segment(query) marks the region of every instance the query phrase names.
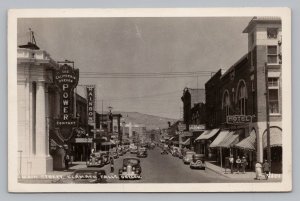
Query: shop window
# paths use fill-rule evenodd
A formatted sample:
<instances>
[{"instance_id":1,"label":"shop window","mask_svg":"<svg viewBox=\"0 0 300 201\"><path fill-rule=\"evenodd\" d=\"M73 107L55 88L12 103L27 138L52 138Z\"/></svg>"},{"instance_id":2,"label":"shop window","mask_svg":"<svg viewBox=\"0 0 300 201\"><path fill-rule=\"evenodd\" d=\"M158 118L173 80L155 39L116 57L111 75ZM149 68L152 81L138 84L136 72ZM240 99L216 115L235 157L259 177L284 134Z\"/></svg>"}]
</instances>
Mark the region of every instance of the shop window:
<instances>
[{"instance_id":1,"label":"shop window","mask_svg":"<svg viewBox=\"0 0 300 201\"><path fill-rule=\"evenodd\" d=\"M267 31L267 35L268 39L277 39L278 33L278 29L276 28L268 28Z\"/></svg>"},{"instance_id":2,"label":"shop window","mask_svg":"<svg viewBox=\"0 0 300 201\"><path fill-rule=\"evenodd\" d=\"M280 113L279 110L279 78L268 78L268 82L269 96L269 110L270 114L276 114Z\"/></svg>"},{"instance_id":3,"label":"shop window","mask_svg":"<svg viewBox=\"0 0 300 201\"><path fill-rule=\"evenodd\" d=\"M278 57L277 46L268 46L267 49L267 62L270 64L278 63Z\"/></svg>"}]
</instances>

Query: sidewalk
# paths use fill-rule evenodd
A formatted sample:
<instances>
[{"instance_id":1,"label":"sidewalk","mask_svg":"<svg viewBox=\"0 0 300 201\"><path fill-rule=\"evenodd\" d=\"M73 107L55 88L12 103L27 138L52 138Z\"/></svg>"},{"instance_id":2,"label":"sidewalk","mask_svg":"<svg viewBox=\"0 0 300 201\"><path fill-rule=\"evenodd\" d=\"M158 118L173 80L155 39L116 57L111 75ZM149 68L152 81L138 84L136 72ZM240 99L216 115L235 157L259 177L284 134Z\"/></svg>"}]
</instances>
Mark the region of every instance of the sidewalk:
<instances>
[{"instance_id":1,"label":"sidewalk","mask_svg":"<svg viewBox=\"0 0 300 201\"><path fill-rule=\"evenodd\" d=\"M206 167L212 171L229 179L240 180L250 181L254 181L256 177L256 173L254 172L247 172L244 174L240 172L240 173L235 172L232 174L231 175L230 169L226 169L226 173L225 170L225 169L220 167L220 166L215 165L208 161L206 161ZM281 174L271 174L268 180L261 179L263 180L260 180L265 182L267 181L270 182L280 182L281 180Z\"/></svg>"}]
</instances>

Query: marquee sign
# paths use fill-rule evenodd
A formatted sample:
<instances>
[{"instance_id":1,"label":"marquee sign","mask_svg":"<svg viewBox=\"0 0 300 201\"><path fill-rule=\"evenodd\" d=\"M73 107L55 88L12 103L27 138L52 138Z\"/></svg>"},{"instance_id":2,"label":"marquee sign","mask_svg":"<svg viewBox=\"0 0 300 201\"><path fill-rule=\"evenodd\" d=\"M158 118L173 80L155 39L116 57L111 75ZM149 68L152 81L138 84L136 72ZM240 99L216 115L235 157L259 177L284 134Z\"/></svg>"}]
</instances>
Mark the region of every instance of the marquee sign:
<instances>
[{"instance_id":1,"label":"marquee sign","mask_svg":"<svg viewBox=\"0 0 300 201\"><path fill-rule=\"evenodd\" d=\"M243 124L252 122L252 119L256 116L252 115L228 115L226 119L227 124Z\"/></svg>"},{"instance_id":2,"label":"marquee sign","mask_svg":"<svg viewBox=\"0 0 300 201\"><path fill-rule=\"evenodd\" d=\"M73 102L74 88L77 86L79 78L79 70L75 69L70 66L66 64L64 64L55 72L54 81L55 85L58 87L60 94L60 116L55 122L55 126L60 129L59 130L59 135L66 141L70 140L73 134L73 128L77 127L77 120L74 116L73 109Z\"/></svg>"},{"instance_id":3,"label":"marquee sign","mask_svg":"<svg viewBox=\"0 0 300 201\"><path fill-rule=\"evenodd\" d=\"M87 107L88 115L88 122L90 123L94 123L95 121L95 86L93 85L89 86L86 87L87 93L87 106L88 108Z\"/></svg>"}]
</instances>

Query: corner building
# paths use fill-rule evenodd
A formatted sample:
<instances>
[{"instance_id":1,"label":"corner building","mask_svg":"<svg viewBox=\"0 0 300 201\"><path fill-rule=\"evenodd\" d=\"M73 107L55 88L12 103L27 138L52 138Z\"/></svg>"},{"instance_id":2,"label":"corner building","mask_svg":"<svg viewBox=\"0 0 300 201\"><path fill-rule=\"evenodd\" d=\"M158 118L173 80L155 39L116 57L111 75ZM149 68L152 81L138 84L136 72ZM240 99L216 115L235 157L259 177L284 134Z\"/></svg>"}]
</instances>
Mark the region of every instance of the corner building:
<instances>
[{"instance_id":1,"label":"corner building","mask_svg":"<svg viewBox=\"0 0 300 201\"><path fill-rule=\"evenodd\" d=\"M272 172L282 172L282 130L281 126L282 116L282 106L281 67L282 63L281 52L281 47L282 43L281 38L281 19L276 17L254 17L249 23L242 33L248 34L248 52L225 72L222 68L205 84L206 94L206 102L207 128L220 128L224 139L219 138L215 141L220 141L218 144L212 143L211 148L219 148L223 150L223 156L222 160L231 153L237 156L246 155L250 161L251 170L256 161L262 161L267 158L267 112L269 113L270 131L270 140L272 168ZM228 122L226 118L235 116L252 118L250 121L234 124ZM223 131L227 131L232 134L226 137ZM266 97L267 91L269 95L268 104ZM269 111L267 111L267 103L269 107Z\"/></svg>"}]
</instances>

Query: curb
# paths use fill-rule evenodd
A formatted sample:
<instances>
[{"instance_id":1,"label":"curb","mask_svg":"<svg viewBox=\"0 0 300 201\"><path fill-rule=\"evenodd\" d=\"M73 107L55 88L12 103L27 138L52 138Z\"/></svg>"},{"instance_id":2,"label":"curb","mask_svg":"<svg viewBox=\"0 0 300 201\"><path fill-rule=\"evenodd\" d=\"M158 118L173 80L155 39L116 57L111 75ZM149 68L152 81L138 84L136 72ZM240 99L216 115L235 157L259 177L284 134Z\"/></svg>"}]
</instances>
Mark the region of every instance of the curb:
<instances>
[{"instance_id":1,"label":"curb","mask_svg":"<svg viewBox=\"0 0 300 201\"><path fill-rule=\"evenodd\" d=\"M232 178L214 169L206 165L206 169L207 168L212 171L226 178L231 179L232 179Z\"/></svg>"}]
</instances>

